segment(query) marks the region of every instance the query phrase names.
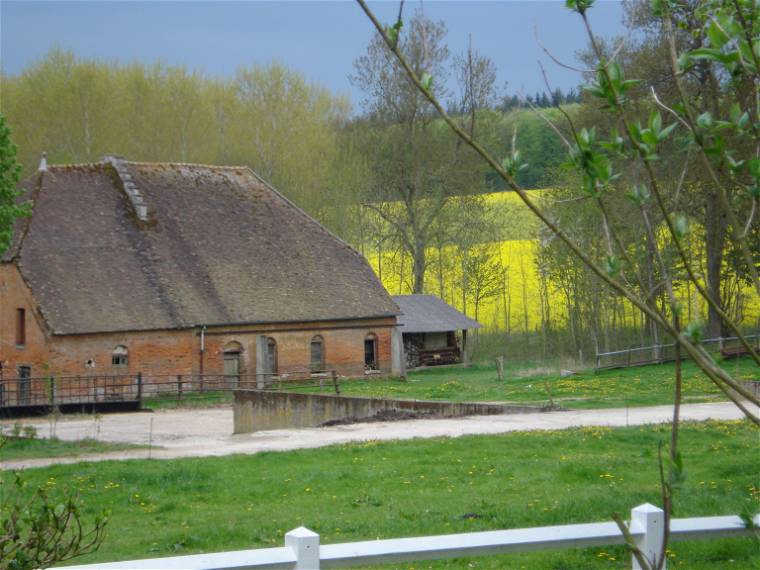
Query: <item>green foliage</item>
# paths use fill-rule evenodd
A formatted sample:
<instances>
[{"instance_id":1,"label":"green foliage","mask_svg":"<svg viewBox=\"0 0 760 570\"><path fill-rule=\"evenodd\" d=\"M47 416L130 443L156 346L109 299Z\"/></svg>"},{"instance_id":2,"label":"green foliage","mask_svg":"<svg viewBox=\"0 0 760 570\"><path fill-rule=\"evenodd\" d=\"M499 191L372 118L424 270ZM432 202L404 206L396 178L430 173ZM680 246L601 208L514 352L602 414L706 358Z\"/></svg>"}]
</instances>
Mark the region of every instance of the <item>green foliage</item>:
<instances>
[{"instance_id":1,"label":"green foliage","mask_svg":"<svg viewBox=\"0 0 760 570\"><path fill-rule=\"evenodd\" d=\"M105 528L108 521L107 513L103 512L96 515L91 528L87 528L81 502L77 493L51 491L53 484L41 484L31 490L20 473L0 472L0 485L2 492L0 499L0 570L25 570L35 568L46 568L58 563L96 551L105 538ZM0 449L6 443L0 440Z\"/></svg>"},{"instance_id":2,"label":"green foliage","mask_svg":"<svg viewBox=\"0 0 760 570\"><path fill-rule=\"evenodd\" d=\"M544 188L551 185L555 178L556 171L560 169L566 157L566 151L560 139L547 127L545 122L532 111L528 109L515 109L495 118L487 127L486 132L482 133L482 138L488 142L495 154L503 156L517 150L521 159L519 164L526 165L515 172L516 179L521 186L527 188ZM505 189L505 184L501 179L490 173L486 175L487 186L495 190ZM548 108L541 112L551 120L558 122L560 115L557 109ZM578 109L578 105L571 105L565 109L572 114ZM516 145L515 149L511 148L513 139Z\"/></svg>"},{"instance_id":3,"label":"green foliage","mask_svg":"<svg viewBox=\"0 0 760 570\"><path fill-rule=\"evenodd\" d=\"M44 150L50 163L78 163L98 161L106 154L118 153L131 160L187 162L250 166L312 215L327 218L330 205L356 202L348 188L329 187L330 197L324 196L332 179L332 165L338 158L337 137L351 114L348 100L306 80L303 75L276 62L263 66L242 66L232 78L215 78L177 66L160 63L121 65L104 61L77 58L71 53L54 49L16 76L2 76L3 90L2 109L19 145L19 158L26 176L34 171Z\"/></svg>"},{"instance_id":4,"label":"green foliage","mask_svg":"<svg viewBox=\"0 0 760 570\"><path fill-rule=\"evenodd\" d=\"M17 218L28 215L30 210L28 203L19 204L18 199L22 193L17 189L21 167L16 162L16 147L11 140L9 128L6 124L6 117L0 112L0 256L6 251L12 242L14 224Z\"/></svg>"}]
</instances>

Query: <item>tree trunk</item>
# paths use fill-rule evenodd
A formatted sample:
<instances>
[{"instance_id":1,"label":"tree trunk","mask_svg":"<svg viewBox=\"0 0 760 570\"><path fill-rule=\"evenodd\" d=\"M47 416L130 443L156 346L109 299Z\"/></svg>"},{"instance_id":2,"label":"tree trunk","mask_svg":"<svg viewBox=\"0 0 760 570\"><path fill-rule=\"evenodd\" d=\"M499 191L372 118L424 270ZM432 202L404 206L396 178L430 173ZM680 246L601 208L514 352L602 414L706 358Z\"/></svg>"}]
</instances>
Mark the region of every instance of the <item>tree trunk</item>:
<instances>
[{"instance_id":1,"label":"tree trunk","mask_svg":"<svg viewBox=\"0 0 760 570\"><path fill-rule=\"evenodd\" d=\"M718 305L722 307L723 303L721 293L721 273L726 236L726 216L716 192L707 193L705 208L706 212L705 219L705 237L707 272L707 289L709 294ZM724 324L720 316L712 307L708 305L707 338L715 338L723 335Z\"/></svg>"},{"instance_id":2,"label":"tree trunk","mask_svg":"<svg viewBox=\"0 0 760 570\"><path fill-rule=\"evenodd\" d=\"M423 240L418 238L415 243L415 250L413 260L413 293L420 294L424 292L424 285L426 265L426 257L425 244Z\"/></svg>"}]
</instances>

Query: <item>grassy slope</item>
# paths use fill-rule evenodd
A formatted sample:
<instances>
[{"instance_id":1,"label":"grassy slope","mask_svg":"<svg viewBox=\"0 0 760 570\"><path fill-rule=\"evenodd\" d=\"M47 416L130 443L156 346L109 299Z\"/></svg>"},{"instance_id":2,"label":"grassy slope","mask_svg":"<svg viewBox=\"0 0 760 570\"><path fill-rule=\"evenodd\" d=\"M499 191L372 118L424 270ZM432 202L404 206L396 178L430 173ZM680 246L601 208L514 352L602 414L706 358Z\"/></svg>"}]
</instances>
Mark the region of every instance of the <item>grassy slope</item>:
<instances>
[{"instance_id":1,"label":"grassy slope","mask_svg":"<svg viewBox=\"0 0 760 570\"><path fill-rule=\"evenodd\" d=\"M586 372L560 379L557 374L546 373L537 368L529 378L517 378L518 369L514 368L505 370L506 381L499 383L494 366L476 366L465 369L456 368L434 369L410 373L407 382L391 379L376 379L345 381L341 386L342 393L347 395L380 396L399 398L465 401L507 401L544 404L548 402L547 384L556 403L568 408L593 408L671 404L674 384L674 364L664 364L598 372ZM684 402L713 401L723 399L722 394L698 369L691 361L684 364ZM724 363L736 378L746 380L760 380L760 371L749 358Z\"/></svg>"},{"instance_id":2,"label":"grassy slope","mask_svg":"<svg viewBox=\"0 0 760 570\"><path fill-rule=\"evenodd\" d=\"M99 552L81 560L91 562L282 545L285 531L303 524L322 534L323 543L606 520L613 511L627 513L631 507L644 502L659 503L655 458L657 442L668 437L665 427L639 427L614 430L598 428L386 443L371 442L313 450L205 459L113 462L59 466L25 472L34 483L79 488L88 510L110 509L112 513L107 540ZM738 513L753 494L755 508L760 498L758 432L740 422L686 424L681 440L688 478L676 501L677 516L699 516ZM630 568L629 555L620 546L395 566L405 568L502 568L559 569ZM755 540L743 539L674 544L670 567L702 570L718 568L760 568L760 548Z\"/></svg>"},{"instance_id":3,"label":"grassy slope","mask_svg":"<svg viewBox=\"0 0 760 570\"><path fill-rule=\"evenodd\" d=\"M64 441L56 438L48 439L34 439L9 437L0 449L0 461L20 460L36 458L74 456L125 450L126 449L136 449L143 446L125 444L105 443L90 439L75 441Z\"/></svg>"}]
</instances>

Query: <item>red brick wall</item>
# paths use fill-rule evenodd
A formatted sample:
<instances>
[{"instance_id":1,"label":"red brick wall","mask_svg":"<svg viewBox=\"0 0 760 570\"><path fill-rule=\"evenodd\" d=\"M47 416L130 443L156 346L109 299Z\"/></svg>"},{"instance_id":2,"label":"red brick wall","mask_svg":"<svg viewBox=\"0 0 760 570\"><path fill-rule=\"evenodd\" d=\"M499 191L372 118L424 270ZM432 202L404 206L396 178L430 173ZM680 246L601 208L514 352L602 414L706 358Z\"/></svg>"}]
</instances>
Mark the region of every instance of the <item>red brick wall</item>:
<instances>
[{"instance_id":1,"label":"red brick wall","mask_svg":"<svg viewBox=\"0 0 760 570\"><path fill-rule=\"evenodd\" d=\"M135 374L140 371L145 376L168 374L197 374L200 370L200 329L53 336L48 333L30 292L14 264L1 264L0 269L0 360L4 361L6 377L15 377L18 365L32 366L32 376L53 375L57 376ZM242 373L256 373L256 337L261 334L274 338L278 348L278 373L308 371L310 360L310 341L317 333L323 337L326 368L335 369L343 376L364 376L364 340L367 334L374 333L378 339L378 356L381 373L389 375L391 367L391 329L395 318L356 321L307 323L208 328L206 332L203 371L207 374L223 373L223 350L228 343L236 342L241 345ZM17 308L25 308L27 317L26 344L21 349L15 345L15 316ZM129 354L127 366L112 366L111 361L113 349L120 344L126 346ZM95 368L86 367L87 360L94 360Z\"/></svg>"},{"instance_id":2,"label":"red brick wall","mask_svg":"<svg viewBox=\"0 0 760 570\"><path fill-rule=\"evenodd\" d=\"M379 366L382 373L389 374L391 370L391 327L387 325L392 321L385 320L366 323L323 323L292 325L282 325L279 330L262 326L255 330L241 327L239 331L230 331L220 335L211 329L206 336L205 344L204 373L221 373L223 369L223 350L229 343L238 342L243 348L241 356L243 372L252 374L256 372L256 337L261 334L274 339L277 345L278 373L308 371L310 363L310 344L313 337L317 335L322 337L326 368L335 370L342 376L364 376L364 338L372 332L377 336Z\"/></svg>"}]
</instances>

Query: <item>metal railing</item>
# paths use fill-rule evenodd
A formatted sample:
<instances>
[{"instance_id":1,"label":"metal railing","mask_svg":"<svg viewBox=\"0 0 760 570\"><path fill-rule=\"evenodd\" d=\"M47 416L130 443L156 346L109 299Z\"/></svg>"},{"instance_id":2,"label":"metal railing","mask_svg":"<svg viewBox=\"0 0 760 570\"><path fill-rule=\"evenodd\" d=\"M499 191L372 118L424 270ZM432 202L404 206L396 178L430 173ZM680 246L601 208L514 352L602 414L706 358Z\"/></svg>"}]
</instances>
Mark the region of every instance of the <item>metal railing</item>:
<instances>
[{"instance_id":1,"label":"metal railing","mask_svg":"<svg viewBox=\"0 0 760 570\"><path fill-rule=\"evenodd\" d=\"M265 568L286 568L300 570L313 570L476 556L487 556L553 549L606 546L624 544L625 540L615 522L602 522L596 523L527 528L458 534L320 545L319 535L303 527L292 530L286 534L284 547L105 563L67 567L68 570L111 570L128 568L138 570L161 568L191 568L195 570L221 570ZM746 527L739 515L710 517L672 519L670 525L670 541L680 541L749 536L755 531ZM664 527L664 511L652 505L644 504L631 510L630 534L642 554L650 561L661 555ZM640 569L636 559L632 557L632 569ZM760 525L760 514L754 518L756 525Z\"/></svg>"},{"instance_id":2,"label":"metal railing","mask_svg":"<svg viewBox=\"0 0 760 570\"><path fill-rule=\"evenodd\" d=\"M627 367L670 362L675 361L675 344L671 343L606 352L596 354L595 363L595 370ZM742 346L737 337L722 337L703 340L700 344L711 353L730 348L738 348ZM760 334L744 335L754 348L760 350ZM683 358L689 358L688 354L682 351Z\"/></svg>"},{"instance_id":3,"label":"metal railing","mask_svg":"<svg viewBox=\"0 0 760 570\"><path fill-rule=\"evenodd\" d=\"M117 375L49 376L25 378L0 378L0 408L43 406L63 406L73 404L98 404L124 402L138 402L153 398L170 398L181 400L194 395L248 389L270 390L327 389L340 394L340 382L335 370L313 372L300 370L277 374L249 374L227 375L222 374L160 375L127 374Z\"/></svg>"}]
</instances>

